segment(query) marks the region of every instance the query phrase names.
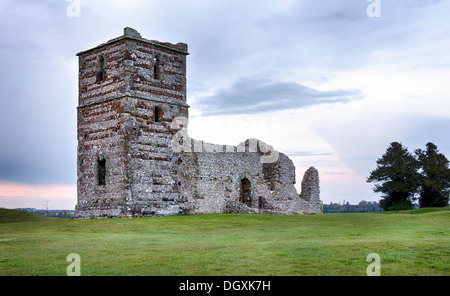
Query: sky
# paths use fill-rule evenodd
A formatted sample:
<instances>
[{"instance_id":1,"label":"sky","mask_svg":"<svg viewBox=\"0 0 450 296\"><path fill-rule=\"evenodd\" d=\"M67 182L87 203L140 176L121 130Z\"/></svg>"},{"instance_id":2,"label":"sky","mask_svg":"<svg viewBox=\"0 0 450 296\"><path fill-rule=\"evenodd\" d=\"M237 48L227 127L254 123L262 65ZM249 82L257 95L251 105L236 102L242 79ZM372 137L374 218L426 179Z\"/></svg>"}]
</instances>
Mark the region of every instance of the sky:
<instances>
[{"instance_id":1,"label":"sky","mask_svg":"<svg viewBox=\"0 0 450 296\"><path fill-rule=\"evenodd\" d=\"M311 165L319 169L321 198L324 203L341 202L378 201L380 197L366 180L378 160L392 141L400 142L412 152L432 141L443 154L450 158L450 53L450 0L197 0L40 0L0 0L0 85L1 93L0 122L0 207L12 208L23 207L58 209L73 209L76 203L76 113L78 90L78 52L91 48L123 34L123 27L133 27L146 39L175 43L188 43L187 80L188 103L191 107L188 130L191 137L218 144L236 145L248 138L260 139L291 158L296 168L296 188L300 191L303 174Z\"/></svg>"}]
</instances>

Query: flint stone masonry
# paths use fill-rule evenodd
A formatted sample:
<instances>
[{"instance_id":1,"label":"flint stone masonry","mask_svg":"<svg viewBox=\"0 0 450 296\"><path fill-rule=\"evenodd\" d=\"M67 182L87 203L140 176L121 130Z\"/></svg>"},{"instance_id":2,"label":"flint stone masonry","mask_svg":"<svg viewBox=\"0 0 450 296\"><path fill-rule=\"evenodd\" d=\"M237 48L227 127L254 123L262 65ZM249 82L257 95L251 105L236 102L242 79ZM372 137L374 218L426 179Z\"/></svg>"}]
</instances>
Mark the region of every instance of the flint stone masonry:
<instances>
[{"instance_id":1,"label":"flint stone masonry","mask_svg":"<svg viewBox=\"0 0 450 296\"><path fill-rule=\"evenodd\" d=\"M319 173L317 169L311 166L305 173L301 185L301 192L300 197L304 203L303 208L304 213L314 213L323 211L322 204L320 200L320 192L319 177Z\"/></svg>"},{"instance_id":2,"label":"flint stone masonry","mask_svg":"<svg viewBox=\"0 0 450 296\"><path fill-rule=\"evenodd\" d=\"M183 125L173 125L176 118L188 118L188 106L186 96L186 67L187 45L183 43L174 44L144 39L135 29L125 28L123 35L91 49L78 53L79 61L79 105L77 109L78 140L77 191L76 219L158 216L209 213L262 213L285 214L318 213L322 211L322 203L319 197L319 182L317 170L309 169L302 183L302 195L298 194L294 186L296 181L294 164L284 153L277 153L274 161L267 161L269 153L265 144L255 139L249 139L236 146L213 145L190 139L192 144L203 143L201 150L179 150L173 142ZM220 146L224 149L207 149Z\"/></svg>"}]
</instances>

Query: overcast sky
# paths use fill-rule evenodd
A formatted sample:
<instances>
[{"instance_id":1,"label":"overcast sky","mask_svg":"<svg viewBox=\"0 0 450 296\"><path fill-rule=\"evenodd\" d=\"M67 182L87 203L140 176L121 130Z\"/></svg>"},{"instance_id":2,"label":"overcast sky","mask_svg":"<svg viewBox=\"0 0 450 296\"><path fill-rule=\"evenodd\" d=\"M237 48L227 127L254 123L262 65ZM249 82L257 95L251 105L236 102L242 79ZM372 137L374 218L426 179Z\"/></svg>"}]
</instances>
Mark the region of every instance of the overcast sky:
<instances>
[{"instance_id":1,"label":"overcast sky","mask_svg":"<svg viewBox=\"0 0 450 296\"><path fill-rule=\"evenodd\" d=\"M200 1L180 0L71 0L0 0L0 86L1 90L0 127L0 207L44 207L45 200L52 209L73 209L76 203L76 121L78 60L76 53L93 47L123 34L123 27L131 27L139 31L144 38L174 43L185 42L189 45L188 68L188 102L191 107L188 131L192 137L214 143L235 145L250 137L258 138L291 157L296 167L298 191L304 172L312 165L319 170L323 203L348 201L352 202L379 200L365 180L392 140L401 142L412 151L432 141L450 159L450 24L449 20L450 0L253 0Z\"/></svg>"}]
</instances>

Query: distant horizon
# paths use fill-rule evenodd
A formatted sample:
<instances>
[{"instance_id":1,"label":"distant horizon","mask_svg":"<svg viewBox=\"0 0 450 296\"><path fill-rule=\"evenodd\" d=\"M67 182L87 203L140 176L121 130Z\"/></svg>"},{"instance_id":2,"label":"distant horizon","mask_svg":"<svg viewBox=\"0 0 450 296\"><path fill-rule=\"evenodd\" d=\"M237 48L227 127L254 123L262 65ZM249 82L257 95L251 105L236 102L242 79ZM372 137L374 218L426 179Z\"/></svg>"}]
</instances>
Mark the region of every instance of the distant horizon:
<instances>
[{"instance_id":1,"label":"distant horizon","mask_svg":"<svg viewBox=\"0 0 450 296\"><path fill-rule=\"evenodd\" d=\"M43 208L29 207L21 207L11 208L0 206L0 208L11 209L33 209L42 211L46 211L48 209ZM75 208L71 209L64 208L50 209L49 207L48 211L65 211L63 210L75 211ZM375 203L379 203L379 201L372 201L362 200L356 203L349 203L349 205L357 205L361 202L365 201L366 202ZM336 204L340 204L344 205L347 201L343 200L342 202L334 202L324 203L324 205ZM413 202L413 204L417 204L419 203Z\"/></svg>"},{"instance_id":2,"label":"distant horizon","mask_svg":"<svg viewBox=\"0 0 450 296\"><path fill-rule=\"evenodd\" d=\"M29 210L46 211L75 211L75 209L47 209L49 210L45 209L31 208L14 208L12 209L19 210L25 210L29 209Z\"/></svg>"}]
</instances>

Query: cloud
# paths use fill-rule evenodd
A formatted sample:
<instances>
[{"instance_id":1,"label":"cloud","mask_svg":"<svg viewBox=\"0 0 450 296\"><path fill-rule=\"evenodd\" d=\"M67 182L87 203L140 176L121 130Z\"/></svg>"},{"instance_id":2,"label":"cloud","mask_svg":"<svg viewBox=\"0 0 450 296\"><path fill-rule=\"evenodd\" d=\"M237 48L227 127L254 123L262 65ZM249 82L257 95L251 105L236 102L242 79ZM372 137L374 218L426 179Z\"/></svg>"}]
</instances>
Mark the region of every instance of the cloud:
<instances>
[{"instance_id":1,"label":"cloud","mask_svg":"<svg viewBox=\"0 0 450 296\"><path fill-rule=\"evenodd\" d=\"M424 6L436 4L443 1L444 0L402 0L404 1L400 1L400 4L406 7L422 7Z\"/></svg>"},{"instance_id":2,"label":"cloud","mask_svg":"<svg viewBox=\"0 0 450 296\"><path fill-rule=\"evenodd\" d=\"M344 172L329 171L325 171L324 174L336 176L343 176L347 174Z\"/></svg>"},{"instance_id":3,"label":"cloud","mask_svg":"<svg viewBox=\"0 0 450 296\"><path fill-rule=\"evenodd\" d=\"M241 78L225 89L221 89L214 95L200 98L198 101L199 108L203 108L204 115L233 114L248 114L302 108L313 105L331 103L343 103L358 98L361 92L354 90L344 90L324 91L318 90L293 82L289 82L273 81L269 79L257 79Z\"/></svg>"},{"instance_id":4,"label":"cloud","mask_svg":"<svg viewBox=\"0 0 450 296\"><path fill-rule=\"evenodd\" d=\"M289 152L285 152L286 155L290 157L301 156L329 156L333 154L329 152L323 152L305 151L291 151Z\"/></svg>"},{"instance_id":5,"label":"cloud","mask_svg":"<svg viewBox=\"0 0 450 296\"><path fill-rule=\"evenodd\" d=\"M397 112L377 110L350 109L337 112L334 116L328 112L324 112L323 116L334 117L333 127L330 129L330 124L319 123L314 127L318 133L323 136L324 140L331 145L341 161L355 172L361 176L367 176L372 169L376 166L376 159L382 155L391 142L395 141L402 142L412 152L418 148L424 148L427 142L432 142L437 145L441 152L450 157L450 141L445 137L450 126L450 118L437 117L424 115L414 114L407 112Z\"/></svg>"},{"instance_id":6,"label":"cloud","mask_svg":"<svg viewBox=\"0 0 450 296\"><path fill-rule=\"evenodd\" d=\"M34 1L14 2L9 1L4 3L7 10L0 12L0 24L5 27L0 44L0 89L2 89L2 106L0 110L0 180L35 184L50 183L73 184L76 180L76 122L77 68L73 36L67 34L69 27L64 21L70 20L65 13L66 2L60 2L55 5L39 3Z\"/></svg>"},{"instance_id":7,"label":"cloud","mask_svg":"<svg viewBox=\"0 0 450 296\"><path fill-rule=\"evenodd\" d=\"M36 197L53 199L62 198L74 198L76 195L76 186L70 185L34 185L18 183L6 182L0 182L0 196L5 197Z\"/></svg>"},{"instance_id":8,"label":"cloud","mask_svg":"<svg viewBox=\"0 0 450 296\"><path fill-rule=\"evenodd\" d=\"M52 59L32 56L23 54L19 60L15 55L19 55L25 51L19 51L12 52L4 52L0 58L2 65L8 71L2 71L0 85L3 92L2 97L2 107L0 111L0 135L1 139L0 152L0 180L22 182L29 182L35 184L43 182L69 184L75 182L76 178L76 68L69 62L56 57Z\"/></svg>"},{"instance_id":9,"label":"cloud","mask_svg":"<svg viewBox=\"0 0 450 296\"><path fill-rule=\"evenodd\" d=\"M33 185L21 183L4 182L0 182L0 207L14 208L15 207L26 207L43 208L47 203L50 209L73 209L76 203L76 185Z\"/></svg>"}]
</instances>

